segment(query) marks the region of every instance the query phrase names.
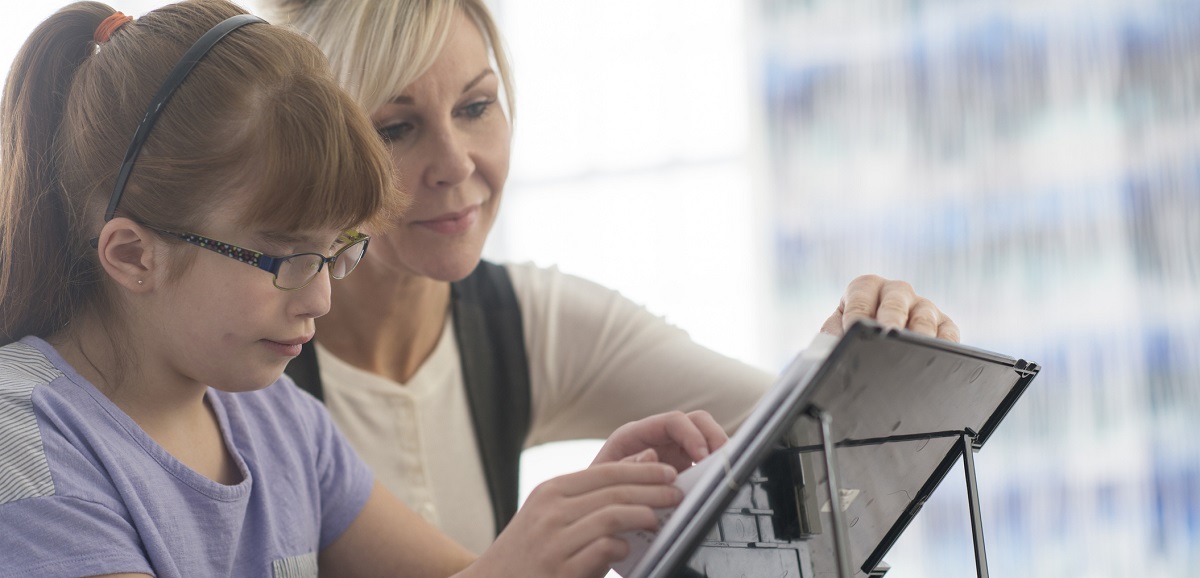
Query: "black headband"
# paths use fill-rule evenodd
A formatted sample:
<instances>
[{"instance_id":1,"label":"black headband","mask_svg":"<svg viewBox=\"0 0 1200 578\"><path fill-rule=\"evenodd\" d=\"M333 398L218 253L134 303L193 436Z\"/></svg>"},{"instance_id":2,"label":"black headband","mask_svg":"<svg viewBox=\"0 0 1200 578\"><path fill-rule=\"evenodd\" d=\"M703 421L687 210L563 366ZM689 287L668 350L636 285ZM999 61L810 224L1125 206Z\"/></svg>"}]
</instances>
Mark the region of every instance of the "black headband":
<instances>
[{"instance_id":1,"label":"black headband","mask_svg":"<svg viewBox=\"0 0 1200 578\"><path fill-rule=\"evenodd\" d=\"M173 94L200 60L211 50L214 45L231 32L244 25L266 22L255 15L245 14L231 17L217 24L196 41L181 58L168 75L150 103L144 116L138 127L126 152L104 218L106 222L112 219L134 164L145 141L163 109Z\"/></svg>"}]
</instances>

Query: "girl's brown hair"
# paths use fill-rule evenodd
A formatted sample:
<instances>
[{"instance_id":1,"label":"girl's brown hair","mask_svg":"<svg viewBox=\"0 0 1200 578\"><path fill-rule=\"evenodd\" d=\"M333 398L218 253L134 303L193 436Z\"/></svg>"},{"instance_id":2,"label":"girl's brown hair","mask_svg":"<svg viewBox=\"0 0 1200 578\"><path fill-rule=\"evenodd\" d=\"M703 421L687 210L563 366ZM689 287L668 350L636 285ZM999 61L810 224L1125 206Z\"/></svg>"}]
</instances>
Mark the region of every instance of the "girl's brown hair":
<instances>
[{"instance_id":1,"label":"girl's brown hair","mask_svg":"<svg viewBox=\"0 0 1200 578\"><path fill-rule=\"evenodd\" d=\"M116 304L89 241L98 234L123 154L151 98L181 55L214 24L245 11L223 0L206 0L169 5L124 25L100 46L93 39L94 30L115 10L98 2L74 2L39 25L22 47L6 81L0 115L0 344L28 335L49 336L88 307L109 318ZM361 109L337 86L318 47L278 25L252 24L237 29L215 45L175 92L147 139L130 177L116 214L163 229L198 231L213 207L238 195L241 225L281 232L385 223L407 200L392 186L388 153Z\"/></svg>"}]
</instances>

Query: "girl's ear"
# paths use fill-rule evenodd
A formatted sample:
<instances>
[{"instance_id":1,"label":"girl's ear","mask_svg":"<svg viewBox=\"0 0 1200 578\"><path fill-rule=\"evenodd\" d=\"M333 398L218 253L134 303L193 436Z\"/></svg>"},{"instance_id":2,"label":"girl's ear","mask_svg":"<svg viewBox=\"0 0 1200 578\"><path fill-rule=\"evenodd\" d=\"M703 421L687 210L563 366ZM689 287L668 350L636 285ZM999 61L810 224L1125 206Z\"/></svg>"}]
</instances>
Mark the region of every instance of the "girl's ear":
<instances>
[{"instance_id":1,"label":"girl's ear","mask_svg":"<svg viewBox=\"0 0 1200 578\"><path fill-rule=\"evenodd\" d=\"M105 223L101 230L97 245L100 264L109 276L121 286L136 293L149 292L155 286L156 268L162 267L163 262L155 259L160 242L153 231L127 218L117 217Z\"/></svg>"}]
</instances>

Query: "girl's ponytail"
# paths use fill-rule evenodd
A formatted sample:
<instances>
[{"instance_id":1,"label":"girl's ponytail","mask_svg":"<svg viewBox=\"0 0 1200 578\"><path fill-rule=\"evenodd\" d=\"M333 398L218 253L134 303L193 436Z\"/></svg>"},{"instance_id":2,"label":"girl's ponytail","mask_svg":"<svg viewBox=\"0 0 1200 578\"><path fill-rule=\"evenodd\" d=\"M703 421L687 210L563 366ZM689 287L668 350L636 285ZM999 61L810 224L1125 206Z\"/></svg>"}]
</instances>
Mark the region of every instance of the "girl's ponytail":
<instances>
[{"instance_id":1,"label":"girl's ponytail","mask_svg":"<svg viewBox=\"0 0 1200 578\"><path fill-rule=\"evenodd\" d=\"M88 243L100 232L125 151L155 95L188 49L216 25L246 11L226 0L195 0L166 5L131 21L100 2L77 2L55 13L32 33L13 64L0 107L0 345L31 335L54 339L71 322L95 323L115 339L127 332L129 298L103 271L97 251ZM189 231L202 226L217 206L238 202L242 226L274 231L346 228L379 221L406 198L391 185L389 154L365 115L337 86L319 49L300 35L282 27L258 24L239 28L216 43L175 92L157 120L125 184L117 215L149 226ZM189 251L171 262L171 281L187 269Z\"/></svg>"},{"instance_id":2,"label":"girl's ponytail","mask_svg":"<svg viewBox=\"0 0 1200 578\"><path fill-rule=\"evenodd\" d=\"M93 35L98 25L115 12L112 8L97 2L80 2L60 10L37 27L21 48L11 68L0 104L0 345L30 334L45 336L64 326L75 306L71 270L82 257L83 247L72 246L67 205L69 201L61 187L58 140L71 83L78 67L98 49Z\"/></svg>"}]
</instances>

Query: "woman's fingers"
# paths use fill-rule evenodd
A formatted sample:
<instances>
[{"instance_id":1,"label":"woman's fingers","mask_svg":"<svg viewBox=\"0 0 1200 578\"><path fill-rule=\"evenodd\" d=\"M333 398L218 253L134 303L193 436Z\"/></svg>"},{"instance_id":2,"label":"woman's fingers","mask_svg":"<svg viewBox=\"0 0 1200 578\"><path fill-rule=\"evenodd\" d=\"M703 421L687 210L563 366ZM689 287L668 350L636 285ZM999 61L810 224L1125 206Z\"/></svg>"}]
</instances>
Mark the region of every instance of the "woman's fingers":
<instances>
[{"instance_id":1,"label":"woman's fingers","mask_svg":"<svg viewBox=\"0 0 1200 578\"><path fill-rule=\"evenodd\" d=\"M674 448L688 458L687 463L673 465L679 470L705 458L714 450L722 446L728 438L723 429L707 411L699 410L685 414L678 412L663 414L660 421L652 422L656 426L643 437L644 442L659 450L661 456Z\"/></svg>"},{"instance_id":2,"label":"woman's fingers","mask_svg":"<svg viewBox=\"0 0 1200 578\"><path fill-rule=\"evenodd\" d=\"M640 452L621 459L620 462L653 462L658 461L657 453L653 448L648 448Z\"/></svg>"},{"instance_id":3,"label":"woman's fingers","mask_svg":"<svg viewBox=\"0 0 1200 578\"><path fill-rule=\"evenodd\" d=\"M598 511L606 506L615 504L638 505L654 508L668 508L676 506L683 497L683 491L672 485L628 485L611 486L571 498L568 504L570 509L581 512L587 512Z\"/></svg>"},{"instance_id":4,"label":"woman's fingers","mask_svg":"<svg viewBox=\"0 0 1200 578\"><path fill-rule=\"evenodd\" d=\"M957 343L961 341L959 328L952 320L944 316L940 324L938 325L936 337Z\"/></svg>"},{"instance_id":5,"label":"woman's fingers","mask_svg":"<svg viewBox=\"0 0 1200 578\"><path fill-rule=\"evenodd\" d=\"M728 437L723 428L707 411L698 410L687 413L687 417L703 437L703 442L696 442L689 451L689 455L697 462L721 447L728 441Z\"/></svg>"},{"instance_id":6,"label":"woman's fingers","mask_svg":"<svg viewBox=\"0 0 1200 578\"><path fill-rule=\"evenodd\" d=\"M836 311L829 317L821 328L822 332L840 336L852 325L859 320L873 320L886 327L905 328L920 334L959 342L959 331L957 325L930 300L918 295L910 284L904 281L890 280L874 275L863 275L853 280L848 286Z\"/></svg>"},{"instance_id":7,"label":"woman's fingers","mask_svg":"<svg viewBox=\"0 0 1200 578\"><path fill-rule=\"evenodd\" d=\"M586 470L564 475L550 480L540 485L531 492L529 499L533 500L541 494L547 494L566 498L578 496L604 488L620 484L670 484L676 479L676 470L669 465L660 463L610 462L593 466Z\"/></svg>"},{"instance_id":8,"label":"woman's fingers","mask_svg":"<svg viewBox=\"0 0 1200 578\"><path fill-rule=\"evenodd\" d=\"M908 315L906 328L917 333L933 337L937 336L938 327L941 323L942 314L933 303L926 299L921 298L912 307Z\"/></svg>"},{"instance_id":9,"label":"woman's fingers","mask_svg":"<svg viewBox=\"0 0 1200 578\"><path fill-rule=\"evenodd\" d=\"M619 534L640 530L655 531L658 527L658 520L653 510L645 506L621 504L612 504L596 510L584 513L581 517L562 527L556 532L553 544L548 543L543 547L551 549L554 557L565 560L577 555L595 541L610 537L620 538Z\"/></svg>"},{"instance_id":10,"label":"woman's fingers","mask_svg":"<svg viewBox=\"0 0 1200 578\"><path fill-rule=\"evenodd\" d=\"M825 322L821 328L820 332L840 337L845 333L843 321L845 300L843 299L839 304L838 308L834 312Z\"/></svg>"},{"instance_id":11,"label":"woman's fingers","mask_svg":"<svg viewBox=\"0 0 1200 578\"><path fill-rule=\"evenodd\" d=\"M650 448L655 449L660 459L681 470L702 459L725 443L727 436L719 424L706 411L694 411L686 414L677 411L652 416L621 426L611 435L592 463L597 464L621 460Z\"/></svg>"},{"instance_id":12,"label":"woman's fingers","mask_svg":"<svg viewBox=\"0 0 1200 578\"><path fill-rule=\"evenodd\" d=\"M618 534L639 530L656 530L659 524L654 509L675 507L683 497L682 491L665 481L674 477L663 474L669 467L656 463L617 462L599 465L584 471L553 479L535 488L522 509L521 523L510 526L506 533L522 530L528 532L537 548L536 565L547 568L576 566L583 571L594 568L607 568L609 564L624 557L623 543ZM561 575L580 575L573 571L566 571Z\"/></svg>"},{"instance_id":13,"label":"woman's fingers","mask_svg":"<svg viewBox=\"0 0 1200 578\"><path fill-rule=\"evenodd\" d=\"M713 419L713 415L703 410L697 410L688 412L688 425L679 426L684 430L679 432L677 436L671 436L675 441L686 440L686 444L679 444L687 450L692 462L698 462L725 444L730 438L720 424Z\"/></svg>"},{"instance_id":14,"label":"woman's fingers","mask_svg":"<svg viewBox=\"0 0 1200 578\"><path fill-rule=\"evenodd\" d=\"M562 576L582 576L590 573L597 578L604 576L612 565L628 556L630 548L625 540L612 536L604 536L593 541L585 546L564 562L562 570ZM604 568L597 572L591 569Z\"/></svg>"},{"instance_id":15,"label":"woman's fingers","mask_svg":"<svg viewBox=\"0 0 1200 578\"><path fill-rule=\"evenodd\" d=\"M843 332L856 322L863 319L875 319L879 304L881 286L887 280L874 275L865 275L856 278L848 286L845 292L839 308L842 312Z\"/></svg>"},{"instance_id":16,"label":"woman's fingers","mask_svg":"<svg viewBox=\"0 0 1200 578\"><path fill-rule=\"evenodd\" d=\"M889 327L906 328L914 307L919 299L911 285L902 281L885 281L879 286L878 305L876 313L876 320L879 324Z\"/></svg>"}]
</instances>

